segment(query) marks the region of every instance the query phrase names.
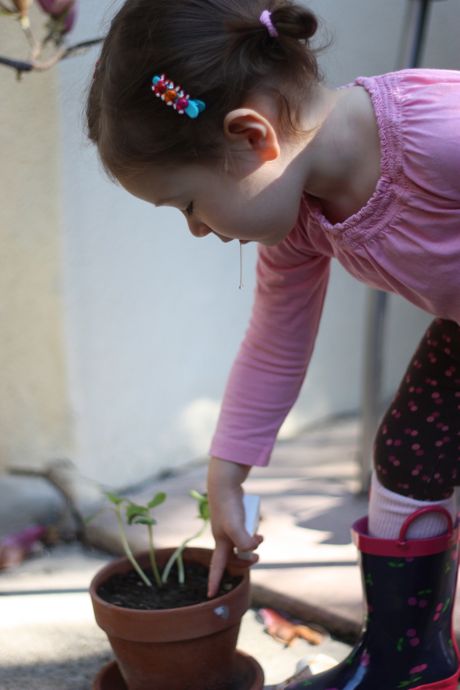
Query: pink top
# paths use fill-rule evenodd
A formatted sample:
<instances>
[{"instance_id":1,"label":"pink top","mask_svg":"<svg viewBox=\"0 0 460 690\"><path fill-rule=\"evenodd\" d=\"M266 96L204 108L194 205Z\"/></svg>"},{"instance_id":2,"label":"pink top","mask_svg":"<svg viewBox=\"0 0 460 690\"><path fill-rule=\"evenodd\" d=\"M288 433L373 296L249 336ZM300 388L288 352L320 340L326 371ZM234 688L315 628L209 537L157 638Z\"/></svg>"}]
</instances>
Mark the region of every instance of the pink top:
<instances>
[{"instance_id":1,"label":"pink top","mask_svg":"<svg viewBox=\"0 0 460 690\"><path fill-rule=\"evenodd\" d=\"M259 246L256 295L249 327L231 372L211 450L212 456L249 465L267 465L279 429L299 393L313 349L327 287L331 257L337 258L347 271L367 285L400 295L431 314L460 322L460 72L420 69L355 80L370 93L378 123L381 148L381 175L374 194L362 209L342 223L332 224L323 216L319 205L306 195L302 198L297 224L285 239L274 247Z\"/></svg>"}]
</instances>

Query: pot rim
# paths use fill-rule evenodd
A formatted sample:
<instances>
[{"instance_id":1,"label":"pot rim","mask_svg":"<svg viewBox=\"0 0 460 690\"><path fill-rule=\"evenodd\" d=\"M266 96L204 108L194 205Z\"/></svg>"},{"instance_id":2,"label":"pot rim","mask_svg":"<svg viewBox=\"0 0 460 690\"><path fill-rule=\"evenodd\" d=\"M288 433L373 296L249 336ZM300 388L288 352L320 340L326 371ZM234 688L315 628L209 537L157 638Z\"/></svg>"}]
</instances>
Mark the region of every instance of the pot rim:
<instances>
[{"instance_id":1,"label":"pot rim","mask_svg":"<svg viewBox=\"0 0 460 690\"><path fill-rule=\"evenodd\" d=\"M241 618L250 606L250 584L248 567L233 569L233 563L228 570L236 575L241 574L242 580L230 591L197 604L173 608L144 610L118 606L105 601L97 593L97 589L111 571L122 566L122 570L129 570L132 566L127 558L120 558L103 567L92 580L89 591L97 624L110 636L141 642L166 641L193 639L228 629L240 623ZM212 553L211 549L189 548L187 556L196 554L198 562L209 562ZM161 554L166 558L173 549L157 549L157 555ZM142 558L148 558L148 552L140 557L142 563Z\"/></svg>"},{"instance_id":2,"label":"pot rim","mask_svg":"<svg viewBox=\"0 0 460 690\"><path fill-rule=\"evenodd\" d=\"M97 571L91 581L89 589L90 596L100 604L110 610L135 612L140 615L165 614L171 615L176 611L186 609L192 611L196 611L206 607L212 602L219 600L225 603L228 598L232 597L236 591L249 584L249 568L246 566L237 567L236 563L230 562L227 569L232 576L241 576L241 581L229 591L225 593L199 603L185 606L165 609L150 609L146 610L120 606L109 602L98 595L97 590L101 584L121 566L127 565L126 570L123 566L121 572L126 572L133 569L129 560L126 555L112 560ZM189 557L195 553L198 555L212 554L212 549L201 547L187 547L184 552L184 557L188 555L191 562L194 559ZM156 549L157 556L165 554L166 558L176 550L175 547L165 547ZM148 556L148 551L143 551L136 555L136 559L140 561L145 560Z\"/></svg>"}]
</instances>

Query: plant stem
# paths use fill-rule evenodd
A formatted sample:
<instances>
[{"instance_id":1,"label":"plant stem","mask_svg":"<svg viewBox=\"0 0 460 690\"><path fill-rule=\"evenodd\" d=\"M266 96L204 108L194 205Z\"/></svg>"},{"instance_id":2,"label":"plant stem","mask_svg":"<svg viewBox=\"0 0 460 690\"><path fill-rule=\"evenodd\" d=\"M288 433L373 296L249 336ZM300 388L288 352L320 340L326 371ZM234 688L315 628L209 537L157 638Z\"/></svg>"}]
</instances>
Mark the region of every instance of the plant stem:
<instances>
[{"instance_id":1,"label":"plant stem","mask_svg":"<svg viewBox=\"0 0 460 690\"><path fill-rule=\"evenodd\" d=\"M185 580L185 575L182 554L188 544L193 540L201 536L203 533L207 525L207 520L197 533L186 540L177 548L168 561L163 571L162 582L166 583L173 565L177 560L178 574L178 580L180 584L184 584Z\"/></svg>"},{"instance_id":2,"label":"plant stem","mask_svg":"<svg viewBox=\"0 0 460 690\"><path fill-rule=\"evenodd\" d=\"M150 562L155 579L157 585L160 589L163 585L157 564L153 539L153 530L151 525L148 525L149 541L149 552Z\"/></svg>"},{"instance_id":3,"label":"plant stem","mask_svg":"<svg viewBox=\"0 0 460 690\"><path fill-rule=\"evenodd\" d=\"M126 554L133 567L143 581L147 586L152 587L152 584L139 565L134 556L127 540L125 532L123 527L123 523L119 507L115 511L117 519L121 541Z\"/></svg>"}]
</instances>

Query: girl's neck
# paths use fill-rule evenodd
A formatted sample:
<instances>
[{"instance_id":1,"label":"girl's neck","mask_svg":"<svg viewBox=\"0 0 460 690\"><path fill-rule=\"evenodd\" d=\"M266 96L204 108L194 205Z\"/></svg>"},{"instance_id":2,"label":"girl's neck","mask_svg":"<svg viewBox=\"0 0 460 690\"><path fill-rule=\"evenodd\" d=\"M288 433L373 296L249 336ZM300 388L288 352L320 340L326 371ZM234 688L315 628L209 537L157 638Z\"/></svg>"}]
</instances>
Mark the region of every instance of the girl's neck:
<instances>
[{"instance_id":1,"label":"girl's neck","mask_svg":"<svg viewBox=\"0 0 460 690\"><path fill-rule=\"evenodd\" d=\"M301 156L304 175L304 191L319 200L324 213L331 222L340 222L359 210L372 195L380 175L380 150L378 130L371 101L366 91L361 87L352 87L336 90L332 90L319 85L317 89L314 108L309 107L305 129L310 133L304 144Z\"/></svg>"}]
</instances>

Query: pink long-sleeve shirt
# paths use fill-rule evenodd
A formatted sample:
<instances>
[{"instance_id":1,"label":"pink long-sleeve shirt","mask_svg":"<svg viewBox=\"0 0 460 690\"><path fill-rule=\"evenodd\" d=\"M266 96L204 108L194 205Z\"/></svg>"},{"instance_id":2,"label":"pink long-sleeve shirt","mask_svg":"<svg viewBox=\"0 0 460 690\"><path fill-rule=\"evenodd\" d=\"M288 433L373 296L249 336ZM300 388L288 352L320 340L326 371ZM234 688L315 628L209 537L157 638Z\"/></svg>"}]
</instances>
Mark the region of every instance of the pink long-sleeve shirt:
<instances>
[{"instance_id":1,"label":"pink long-sleeve shirt","mask_svg":"<svg viewBox=\"0 0 460 690\"><path fill-rule=\"evenodd\" d=\"M256 293L250 324L231 371L210 453L219 458L249 465L267 465L280 426L297 398L312 354L328 283L330 260L334 256L346 270L366 285L400 295L431 314L460 322L460 71L419 69L402 71L370 78L359 78L353 83L363 86L370 94L378 124L381 152L381 175L374 193L362 209L342 223L331 224L311 197L303 196L296 225L284 240L275 246L259 246Z\"/></svg>"}]
</instances>

